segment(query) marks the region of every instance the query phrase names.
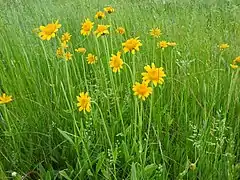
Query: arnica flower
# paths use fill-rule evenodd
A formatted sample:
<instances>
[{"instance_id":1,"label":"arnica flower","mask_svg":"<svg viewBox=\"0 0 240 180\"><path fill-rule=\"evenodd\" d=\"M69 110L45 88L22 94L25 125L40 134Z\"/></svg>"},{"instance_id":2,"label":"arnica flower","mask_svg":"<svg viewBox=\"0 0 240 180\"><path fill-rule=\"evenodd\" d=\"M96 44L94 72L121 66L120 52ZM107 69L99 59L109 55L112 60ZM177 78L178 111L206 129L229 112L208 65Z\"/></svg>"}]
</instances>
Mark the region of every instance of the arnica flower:
<instances>
[{"instance_id":1,"label":"arnica flower","mask_svg":"<svg viewBox=\"0 0 240 180\"><path fill-rule=\"evenodd\" d=\"M68 45L66 41L65 41L61 43L61 47L64 49L68 48Z\"/></svg>"},{"instance_id":2,"label":"arnica flower","mask_svg":"<svg viewBox=\"0 0 240 180\"><path fill-rule=\"evenodd\" d=\"M85 36L89 35L93 27L94 23L89 20L90 19L85 19L85 22L83 23L82 24L81 34Z\"/></svg>"},{"instance_id":3,"label":"arnica flower","mask_svg":"<svg viewBox=\"0 0 240 180\"><path fill-rule=\"evenodd\" d=\"M72 34L71 36L70 33L67 32L63 34L61 38L61 41L64 42L68 42L71 38Z\"/></svg>"},{"instance_id":4,"label":"arnica flower","mask_svg":"<svg viewBox=\"0 0 240 180\"><path fill-rule=\"evenodd\" d=\"M99 36L104 35L109 34L109 30L107 29L111 26L109 25L98 25L98 27L94 33L95 35L96 33L97 37L101 37Z\"/></svg>"},{"instance_id":5,"label":"arnica flower","mask_svg":"<svg viewBox=\"0 0 240 180\"><path fill-rule=\"evenodd\" d=\"M167 42L167 45L173 47L177 45L176 42Z\"/></svg>"},{"instance_id":6,"label":"arnica flower","mask_svg":"<svg viewBox=\"0 0 240 180\"><path fill-rule=\"evenodd\" d=\"M240 56L236 57L233 61L231 65L230 63L231 68L234 69L238 69L236 68L240 67Z\"/></svg>"},{"instance_id":7,"label":"arnica flower","mask_svg":"<svg viewBox=\"0 0 240 180\"><path fill-rule=\"evenodd\" d=\"M58 58L59 58L63 57L64 53L63 47L62 49L61 47L57 49L56 54Z\"/></svg>"},{"instance_id":8,"label":"arnica flower","mask_svg":"<svg viewBox=\"0 0 240 180\"><path fill-rule=\"evenodd\" d=\"M91 101L90 103L91 98L88 94L88 92L84 93L85 92L81 92L79 97L78 95L77 98L77 102L78 100L77 107L79 107L79 111L83 111L86 112L84 111L90 112L91 110Z\"/></svg>"},{"instance_id":9,"label":"arnica flower","mask_svg":"<svg viewBox=\"0 0 240 180\"><path fill-rule=\"evenodd\" d=\"M41 32L38 33L41 39L44 40L49 40L57 35L56 34L56 33L61 26L61 24L58 24L58 21L54 22L56 23L52 23L45 26L40 26L40 28L39 28Z\"/></svg>"},{"instance_id":10,"label":"arnica flower","mask_svg":"<svg viewBox=\"0 0 240 180\"><path fill-rule=\"evenodd\" d=\"M66 52L64 56L66 61L68 61L72 59L72 54L70 52Z\"/></svg>"},{"instance_id":11,"label":"arnica flower","mask_svg":"<svg viewBox=\"0 0 240 180\"><path fill-rule=\"evenodd\" d=\"M158 47L163 49L168 47L168 45L167 41L161 41L158 43Z\"/></svg>"},{"instance_id":12,"label":"arnica flower","mask_svg":"<svg viewBox=\"0 0 240 180\"><path fill-rule=\"evenodd\" d=\"M229 45L225 43L226 44L223 44L219 45L220 50L223 50L229 48Z\"/></svg>"},{"instance_id":13,"label":"arnica flower","mask_svg":"<svg viewBox=\"0 0 240 180\"><path fill-rule=\"evenodd\" d=\"M85 53L86 51L86 49L84 48L79 48L75 49L76 52L81 53Z\"/></svg>"},{"instance_id":14,"label":"arnica flower","mask_svg":"<svg viewBox=\"0 0 240 180\"><path fill-rule=\"evenodd\" d=\"M120 72L120 69L122 69L123 61L121 58L121 52L117 52L117 55L112 54L112 55L111 59L109 63L111 68L113 68L113 72Z\"/></svg>"},{"instance_id":15,"label":"arnica flower","mask_svg":"<svg viewBox=\"0 0 240 180\"><path fill-rule=\"evenodd\" d=\"M87 60L88 64L92 64L96 63L97 59L97 56L93 55L94 54L89 53L87 57Z\"/></svg>"},{"instance_id":16,"label":"arnica flower","mask_svg":"<svg viewBox=\"0 0 240 180\"><path fill-rule=\"evenodd\" d=\"M154 28L150 30L150 35L157 38L158 37L162 34L160 29L158 28Z\"/></svg>"},{"instance_id":17,"label":"arnica flower","mask_svg":"<svg viewBox=\"0 0 240 180\"><path fill-rule=\"evenodd\" d=\"M121 34L121 35L125 33L125 29L122 27L118 27L116 30L117 33Z\"/></svg>"},{"instance_id":18,"label":"arnica flower","mask_svg":"<svg viewBox=\"0 0 240 180\"><path fill-rule=\"evenodd\" d=\"M164 72L162 67L158 68L156 68L154 63L152 63L151 67L148 65L143 68L148 72L146 72L142 73L143 79L142 77L143 81L144 81L148 84L150 81L153 82L154 85L157 86L157 84L163 84L164 82L163 76L164 77L167 75Z\"/></svg>"},{"instance_id":19,"label":"arnica flower","mask_svg":"<svg viewBox=\"0 0 240 180\"><path fill-rule=\"evenodd\" d=\"M12 96L7 96L4 92L0 97L0 104L6 104L11 102L12 100Z\"/></svg>"},{"instance_id":20,"label":"arnica flower","mask_svg":"<svg viewBox=\"0 0 240 180\"><path fill-rule=\"evenodd\" d=\"M147 86L149 85L145 82L141 82L143 83L141 84L137 82L133 85L133 86L132 90L134 91L134 95L139 97L140 99L145 100L152 92L152 88Z\"/></svg>"},{"instance_id":21,"label":"arnica flower","mask_svg":"<svg viewBox=\"0 0 240 180\"><path fill-rule=\"evenodd\" d=\"M103 19L105 17L105 13L101 11L98 11L95 16L96 19Z\"/></svg>"},{"instance_id":22,"label":"arnica flower","mask_svg":"<svg viewBox=\"0 0 240 180\"><path fill-rule=\"evenodd\" d=\"M105 6L104 11L110 14L114 12L114 9L110 6L106 7Z\"/></svg>"},{"instance_id":23,"label":"arnica flower","mask_svg":"<svg viewBox=\"0 0 240 180\"><path fill-rule=\"evenodd\" d=\"M138 36L137 38L133 38L129 39L124 43L122 43L122 46L124 46L124 50L125 54L127 52L132 52L130 53L135 54L135 51L139 51L139 47L143 45L141 43L139 39L138 41Z\"/></svg>"}]
</instances>

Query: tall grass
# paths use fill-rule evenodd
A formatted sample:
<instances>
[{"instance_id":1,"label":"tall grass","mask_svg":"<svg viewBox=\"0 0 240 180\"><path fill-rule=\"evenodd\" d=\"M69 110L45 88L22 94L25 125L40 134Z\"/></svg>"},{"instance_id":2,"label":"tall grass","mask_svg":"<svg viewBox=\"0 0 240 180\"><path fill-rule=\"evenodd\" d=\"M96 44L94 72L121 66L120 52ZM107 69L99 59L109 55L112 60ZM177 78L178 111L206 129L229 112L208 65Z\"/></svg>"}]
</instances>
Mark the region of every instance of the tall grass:
<instances>
[{"instance_id":1,"label":"tall grass","mask_svg":"<svg viewBox=\"0 0 240 180\"><path fill-rule=\"evenodd\" d=\"M239 17L240 9L238 1L210 0L179 1L171 0L114 1L98 0L85 1L43 0L36 1L22 0L0 0L0 88L15 98L12 103L0 106L0 179L8 179L13 171L18 173L16 179L22 176L26 179L172 179L240 179L240 143L239 138L240 118L239 70L232 70L229 65L234 58L239 55L240 41L240 21ZM135 81L141 81L141 74L144 70L144 66L153 63L164 68L167 76L164 84L155 88L152 95L144 102L133 96L132 86ZM42 41L31 31L36 27L57 20L63 25L57 34L59 36L68 30L72 35L69 49L74 55L72 60L68 62L57 58L55 53L59 44L58 37L50 41ZM88 16L92 21L96 12L107 5L113 6L117 11L103 20L95 20L95 27L97 23L111 24L111 35L98 38L92 35L86 38L80 35L81 24ZM123 54L124 66L120 73L113 73L108 65L111 55L122 49L121 43L130 38L139 36L143 45L135 55ZM88 90L92 100L92 112L85 114L77 110L77 94ZM73 49L84 46L87 51L98 56L98 63L89 66L86 61L86 54L78 55ZM162 50L156 47L156 43L161 40L176 41L178 46ZM160 27L164 34L157 40L149 36L149 30L154 27ZM116 34L115 28L122 25L127 31L123 36ZM231 47L221 52L218 45L225 42Z\"/></svg>"}]
</instances>

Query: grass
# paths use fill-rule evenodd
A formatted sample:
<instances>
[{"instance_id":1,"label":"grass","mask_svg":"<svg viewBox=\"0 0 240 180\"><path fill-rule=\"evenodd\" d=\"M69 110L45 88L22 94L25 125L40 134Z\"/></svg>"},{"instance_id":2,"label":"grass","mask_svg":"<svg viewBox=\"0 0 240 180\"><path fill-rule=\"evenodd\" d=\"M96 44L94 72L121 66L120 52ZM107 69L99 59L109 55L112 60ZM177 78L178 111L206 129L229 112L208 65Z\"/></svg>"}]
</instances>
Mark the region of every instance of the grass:
<instances>
[{"instance_id":1,"label":"grass","mask_svg":"<svg viewBox=\"0 0 240 180\"><path fill-rule=\"evenodd\" d=\"M47 0L31 1L27 0L9 1L0 0L0 88L14 98L14 102L0 106L0 179L35 179L183 179L228 179L232 180L240 178L240 142L239 138L240 120L239 70L232 70L229 65L235 57L239 56L240 40L240 22L239 18L240 6L239 1L209 0L170 0L162 1L158 0L126 1L113 1L101 0L81 1ZM72 38L68 48L74 55L72 60L68 62L55 56L59 41L57 37L49 41L42 41L31 31L35 28L58 19L62 26L58 33L58 37L66 31L72 33ZM153 63L163 67L166 74L165 83L154 88L153 94L143 102L133 95L132 86L135 81L140 82L144 66ZM111 35L96 38L93 34L86 38L80 35L81 24L88 16L92 21L96 12L103 9L107 5L113 6L117 11L103 20L95 20L95 28L97 23L111 24ZM122 48L121 44L129 38L139 36L143 45L135 56L127 53L122 56L125 63L120 73L113 73L108 64L112 53L116 54ZM78 112L76 95L84 91L88 91L93 101L91 113ZM100 57L95 65L87 65L86 56L77 54L73 49L84 46L88 52ZM156 43L161 40L173 41L177 43L176 47L163 50L157 48ZM158 40L149 36L149 30L154 27L160 27L163 34ZM123 26L127 32L122 36L115 33L115 27ZM228 43L231 47L221 52L217 46L222 43ZM17 177L11 177L12 172L17 172Z\"/></svg>"}]
</instances>

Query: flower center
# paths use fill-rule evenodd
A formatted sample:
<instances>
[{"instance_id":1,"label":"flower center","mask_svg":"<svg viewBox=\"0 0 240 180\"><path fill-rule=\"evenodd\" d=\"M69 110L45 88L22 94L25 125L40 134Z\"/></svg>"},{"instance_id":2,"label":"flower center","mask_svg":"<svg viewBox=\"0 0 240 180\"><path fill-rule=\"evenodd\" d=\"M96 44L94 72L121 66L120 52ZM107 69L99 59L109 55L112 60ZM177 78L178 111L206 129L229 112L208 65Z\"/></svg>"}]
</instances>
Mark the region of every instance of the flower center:
<instances>
[{"instance_id":1,"label":"flower center","mask_svg":"<svg viewBox=\"0 0 240 180\"><path fill-rule=\"evenodd\" d=\"M144 95L147 91L148 90L146 85L142 84L141 84L138 91L139 91L139 94Z\"/></svg>"},{"instance_id":2,"label":"flower center","mask_svg":"<svg viewBox=\"0 0 240 180\"><path fill-rule=\"evenodd\" d=\"M56 28L56 24L49 24L44 28L43 32L44 30L45 34L50 35L55 32Z\"/></svg>"}]
</instances>

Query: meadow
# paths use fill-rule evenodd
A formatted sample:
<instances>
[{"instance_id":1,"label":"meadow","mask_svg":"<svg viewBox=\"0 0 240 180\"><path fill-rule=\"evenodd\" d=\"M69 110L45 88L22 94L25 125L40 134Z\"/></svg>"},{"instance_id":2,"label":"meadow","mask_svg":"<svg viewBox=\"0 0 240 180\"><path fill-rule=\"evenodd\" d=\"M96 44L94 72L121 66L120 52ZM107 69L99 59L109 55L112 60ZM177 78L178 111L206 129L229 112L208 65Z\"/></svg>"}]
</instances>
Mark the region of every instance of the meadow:
<instances>
[{"instance_id":1,"label":"meadow","mask_svg":"<svg viewBox=\"0 0 240 180\"><path fill-rule=\"evenodd\" d=\"M19 180L23 179L64 180L92 179L171 180L195 179L204 180L240 180L240 37L240 0L234 0L110 0L37 0L0 0L0 180L14 179Z\"/></svg>"}]
</instances>

